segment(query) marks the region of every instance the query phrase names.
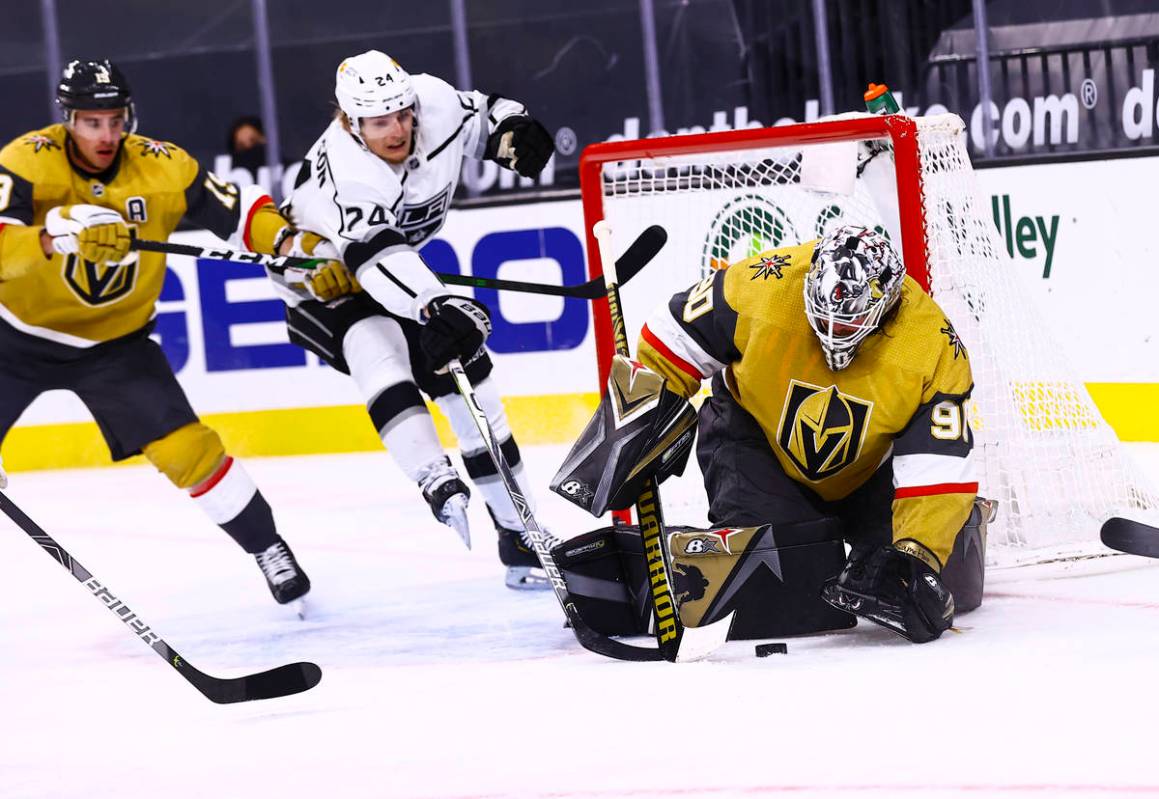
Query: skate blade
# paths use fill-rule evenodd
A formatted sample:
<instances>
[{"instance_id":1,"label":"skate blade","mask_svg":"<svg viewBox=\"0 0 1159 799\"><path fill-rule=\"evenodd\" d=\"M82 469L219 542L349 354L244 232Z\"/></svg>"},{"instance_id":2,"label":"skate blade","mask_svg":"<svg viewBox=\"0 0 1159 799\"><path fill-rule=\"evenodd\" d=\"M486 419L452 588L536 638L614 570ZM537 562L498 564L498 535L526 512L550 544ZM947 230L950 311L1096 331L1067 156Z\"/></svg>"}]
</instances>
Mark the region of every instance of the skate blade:
<instances>
[{"instance_id":1,"label":"skate blade","mask_svg":"<svg viewBox=\"0 0 1159 799\"><path fill-rule=\"evenodd\" d=\"M305 598L300 598L291 602L291 606L295 612L299 620L306 620L308 607Z\"/></svg>"},{"instance_id":2,"label":"skate blade","mask_svg":"<svg viewBox=\"0 0 1159 799\"><path fill-rule=\"evenodd\" d=\"M470 530L466 512L468 502L466 497L460 493L448 499L443 507L444 523L455 531L469 550L471 549Z\"/></svg>"},{"instance_id":3,"label":"skate blade","mask_svg":"<svg viewBox=\"0 0 1159 799\"><path fill-rule=\"evenodd\" d=\"M518 566L508 566L505 581L506 586L514 590L529 590L534 591L549 590L553 587L540 568L534 570L534 567Z\"/></svg>"}]
</instances>

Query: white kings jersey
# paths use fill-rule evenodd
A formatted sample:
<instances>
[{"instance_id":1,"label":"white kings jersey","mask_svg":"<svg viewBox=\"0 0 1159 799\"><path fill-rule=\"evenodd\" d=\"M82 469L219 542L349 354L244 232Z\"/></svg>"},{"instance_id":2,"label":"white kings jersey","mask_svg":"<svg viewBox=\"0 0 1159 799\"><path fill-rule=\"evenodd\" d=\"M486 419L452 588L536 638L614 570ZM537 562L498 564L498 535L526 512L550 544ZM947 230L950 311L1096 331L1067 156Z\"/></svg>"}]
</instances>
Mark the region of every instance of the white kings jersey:
<instances>
[{"instance_id":1,"label":"white kings jersey","mask_svg":"<svg viewBox=\"0 0 1159 799\"><path fill-rule=\"evenodd\" d=\"M417 97L414 149L404 163L394 166L370 152L336 118L310 149L283 210L296 227L323 235L337 248L340 257L374 299L392 313L418 321L421 310L433 297L449 294L443 282L425 265L416 250L442 228L457 186L464 158L484 159L489 135L504 118L527 113L523 104L474 91L458 91L443 80L423 73L410 76Z\"/></svg>"}]
</instances>

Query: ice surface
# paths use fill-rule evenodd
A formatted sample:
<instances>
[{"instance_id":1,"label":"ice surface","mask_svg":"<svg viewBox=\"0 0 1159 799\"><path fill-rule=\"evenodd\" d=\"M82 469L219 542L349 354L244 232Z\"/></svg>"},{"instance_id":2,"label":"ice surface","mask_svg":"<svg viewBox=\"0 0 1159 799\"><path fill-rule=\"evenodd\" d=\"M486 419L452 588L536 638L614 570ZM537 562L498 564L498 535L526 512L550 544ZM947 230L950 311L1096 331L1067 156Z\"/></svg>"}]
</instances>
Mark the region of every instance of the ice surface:
<instances>
[{"instance_id":1,"label":"ice surface","mask_svg":"<svg viewBox=\"0 0 1159 799\"><path fill-rule=\"evenodd\" d=\"M314 587L307 621L272 603L255 564L149 467L16 474L9 495L189 661L215 676L234 676L297 660L314 660L325 671L321 685L300 697L215 707L163 663L19 530L0 518L0 551L5 601L0 616L0 798L266 797L564 797L955 796L1093 796L1159 794L1155 682L1159 659L1159 572L1154 561L1123 555L1073 567L1059 565L992 572L984 607L958 620L962 631L920 648L866 624L840 634L789 640L789 654L756 659L752 643L732 642L704 663L634 664L601 659L576 645L551 594L508 591L481 501L472 502L474 552L436 522L384 454L248 460ZM545 491L564 448L524 448L540 491L541 521L566 536L596 527L593 520ZM1159 478L1159 445L1133 445L1132 452Z\"/></svg>"}]
</instances>

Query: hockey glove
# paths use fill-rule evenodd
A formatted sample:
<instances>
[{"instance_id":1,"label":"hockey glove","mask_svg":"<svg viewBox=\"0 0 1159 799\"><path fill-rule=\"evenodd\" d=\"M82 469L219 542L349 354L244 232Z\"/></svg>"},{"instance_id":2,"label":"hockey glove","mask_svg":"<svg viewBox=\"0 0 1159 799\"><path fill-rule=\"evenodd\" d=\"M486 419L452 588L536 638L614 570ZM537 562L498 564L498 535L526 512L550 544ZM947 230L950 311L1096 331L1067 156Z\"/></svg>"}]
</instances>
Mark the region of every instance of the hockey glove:
<instances>
[{"instance_id":1,"label":"hockey glove","mask_svg":"<svg viewBox=\"0 0 1159 799\"><path fill-rule=\"evenodd\" d=\"M277 246L279 254L303 258L313 258L332 259L311 268L297 267L286 267L281 275L288 286L304 286L314 300L329 302L340 297L362 291L358 281L340 261L338 251L329 241L310 231L292 231Z\"/></svg>"},{"instance_id":2,"label":"hockey glove","mask_svg":"<svg viewBox=\"0 0 1159 799\"><path fill-rule=\"evenodd\" d=\"M822 589L822 598L835 608L870 620L916 643L925 643L938 638L952 623L954 612L953 596L942 583L938 574L923 558L892 545L886 545L865 554L854 550L840 575L827 581ZM908 550L915 550L937 563L935 558L913 541L898 542Z\"/></svg>"},{"instance_id":3,"label":"hockey glove","mask_svg":"<svg viewBox=\"0 0 1159 799\"><path fill-rule=\"evenodd\" d=\"M52 247L57 253L79 255L83 260L98 264L119 263L130 254L132 237L129 229L124 220L117 211L93 205L77 204L77 205L53 207L45 217L45 232L52 238Z\"/></svg>"},{"instance_id":4,"label":"hockey glove","mask_svg":"<svg viewBox=\"0 0 1159 799\"><path fill-rule=\"evenodd\" d=\"M543 169L554 152L554 142L551 135L542 124L528 116L518 115L505 118L500 122L492 136L496 144L493 160L515 171L523 177L534 177Z\"/></svg>"},{"instance_id":5,"label":"hockey glove","mask_svg":"<svg viewBox=\"0 0 1159 799\"><path fill-rule=\"evenodd\" d=\"M487 308L475 300L459 296L437 297L426 306L426 321L420 332L420 346L436 372L442 372L452 359L457 358L466 363L479 351L492 328Z\"/></svg>"}]
</instances>

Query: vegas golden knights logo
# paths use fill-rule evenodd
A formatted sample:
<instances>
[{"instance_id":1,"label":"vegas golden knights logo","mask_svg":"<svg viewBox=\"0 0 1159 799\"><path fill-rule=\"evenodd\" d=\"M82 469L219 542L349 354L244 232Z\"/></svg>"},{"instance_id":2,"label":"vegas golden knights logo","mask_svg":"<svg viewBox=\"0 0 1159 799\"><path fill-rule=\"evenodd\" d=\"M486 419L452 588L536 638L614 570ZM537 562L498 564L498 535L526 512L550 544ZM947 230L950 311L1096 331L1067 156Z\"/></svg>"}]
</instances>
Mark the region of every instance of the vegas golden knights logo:
<instances>
[{"instance_id":1,"label":"vegas golden knights logo","mask_svg":"<svg viewBox=\"0 0 1159 799\"><path fill-rule=\"evenodd\" d=\"M136 262L124 265L116 264L99 264L83 260L73 253L65 258L64 277L70 288L86 303L93 306L109 304L120 299L132 291L137 273L138 266Z\"/></svg>"},{"instance_id":2,"label":"vegas golden knights logo","mask_svg":"<svg viewBox=\"0 0 1159 799\"><path fill-rule=\"evenodd\" d=\"M806 479L820 481L835 474L855 461L862 445L873 403L840 393L834 385L824 388L793 380L790 385L781 421L777 443Z\"/></svg>"}]
</instances>

